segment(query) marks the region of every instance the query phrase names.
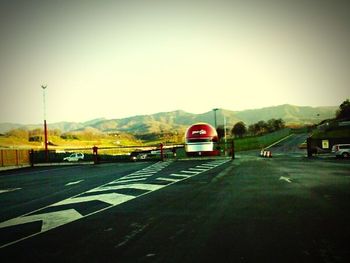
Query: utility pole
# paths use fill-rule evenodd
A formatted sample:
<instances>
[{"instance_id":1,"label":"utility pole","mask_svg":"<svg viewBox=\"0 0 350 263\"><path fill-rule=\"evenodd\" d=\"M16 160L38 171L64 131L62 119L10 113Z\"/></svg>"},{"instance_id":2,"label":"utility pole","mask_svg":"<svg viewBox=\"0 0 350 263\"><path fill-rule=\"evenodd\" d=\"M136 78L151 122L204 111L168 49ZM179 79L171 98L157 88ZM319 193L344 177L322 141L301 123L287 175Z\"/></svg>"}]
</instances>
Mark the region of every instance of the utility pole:
<instances>
[{"instance_id":1,"label":"utility pole","mask_svg":"<svg viewBox=\"0 0 350 263\"><path fill-rule=\"evenodd\" d=\"M220 109L216 108L215 108L213 109L214 113L214 125L215 131L217 128L217 124L216 111Z\"/></svg>"},{"instance_id":2,"label":"utility pole","mask_svg":"<svg viewBox=\"0 0 350 263\"><path fill-rule=\"evenodd\" d=\"M226 145L227 141L226 136L226 118L224 114L224 142L225 142L224 146L225 144L224 149L224 154L226 157L226 150L227 146Z\"/></svg>"},{"instance_id":3,"label":"utility pole","mask_svg":"<svg viewBox=\"0 0 350 263\"><path fill-rule=\"evenodd\" d=\"M43 90L43 108L44 126L44 133L45 155L45 161L48 162L48 141L47 130L46 113L46 90L47 86L41 85L41 87Z\"/></svg>"}]
</instances>

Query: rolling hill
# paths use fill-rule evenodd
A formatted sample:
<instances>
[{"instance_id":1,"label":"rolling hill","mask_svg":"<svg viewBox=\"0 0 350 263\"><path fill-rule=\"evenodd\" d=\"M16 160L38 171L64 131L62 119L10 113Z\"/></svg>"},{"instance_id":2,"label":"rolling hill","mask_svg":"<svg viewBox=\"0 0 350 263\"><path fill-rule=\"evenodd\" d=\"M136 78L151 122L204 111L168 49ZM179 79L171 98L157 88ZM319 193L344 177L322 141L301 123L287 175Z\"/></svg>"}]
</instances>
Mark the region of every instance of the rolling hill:
<instances>
[{"instance_id":1,"label":"rolling hill","mask_svg":"<svg viewBox=\"0 0 350 263\"><path fill-rule=\"evenodd\" d=\"M198 122L206 122L214 125L214 112L210 111L200 114L193 114L180 110L169 112L162 112L150 115L141 115L119 119L103 119L105 118L96 119L86 122L69 122L49 123L49 129L59 129L63 132L82 130L88 128L92 128L102 132L123 132L135 134L139 134L182 131L192 124ZM334 106L326 107L318 107L298 106L286 104L282 105L269 107L258 109L239 111L232 111L225 109L221 109L216 112L217 125L223 125L225 117L226 119L227 127L231 127L239 121L243 121L247 125L257 122L261 120L266 121L273 118L277 119L282 118L288 124L316 124L325 119L333 118L338 107ZM43 124L33 125L26 125L7 123L0 123L0 134L15 128L32 129L37 128L41 128Z\"/></svg>"}]
</instances>

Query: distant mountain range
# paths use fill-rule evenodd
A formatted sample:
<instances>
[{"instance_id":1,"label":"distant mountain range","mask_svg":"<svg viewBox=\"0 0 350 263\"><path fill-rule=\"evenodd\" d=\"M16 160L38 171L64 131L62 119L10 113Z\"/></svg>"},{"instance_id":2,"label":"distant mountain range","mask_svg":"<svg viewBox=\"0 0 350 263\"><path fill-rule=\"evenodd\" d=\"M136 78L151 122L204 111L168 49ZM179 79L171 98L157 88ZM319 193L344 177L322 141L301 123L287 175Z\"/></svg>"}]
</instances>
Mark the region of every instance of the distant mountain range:
<instances>
[{"instance_id":1,"label":"distant mountain range","mask_svg":"<svg viewBox=\"0 0 350 263\"><path fill-rule=\"evenodd\" d=\"M206 122L214 125L214 112L210 111L202 114L193 114L180 110L175 111L157 113L150 115L141 115L119 119L106 119L102 118L96 119L86 122L61 122L48 124L48 129L58 129L64 132L84 130L88 129L103 132L123 132L135 134L140 134L177 131L182 131L192 124L198 122ZM277 119L282 118L288 124L316 124L325 119L334 118L338 107L334 106L326 107L319 107L297 106L287 104L257 109L238 111L233 111L221 109L216 112L217 125L223 125L225 117L227 127L231 127L237 122L242 121L247 125L255 123L261 120L266 121L273 118ZM0 123L0 133L4 133L12 129L21 128L29 130L42 127L42 124L34 125L25 125L10 123Z\"/></svg>"}]
</instances>

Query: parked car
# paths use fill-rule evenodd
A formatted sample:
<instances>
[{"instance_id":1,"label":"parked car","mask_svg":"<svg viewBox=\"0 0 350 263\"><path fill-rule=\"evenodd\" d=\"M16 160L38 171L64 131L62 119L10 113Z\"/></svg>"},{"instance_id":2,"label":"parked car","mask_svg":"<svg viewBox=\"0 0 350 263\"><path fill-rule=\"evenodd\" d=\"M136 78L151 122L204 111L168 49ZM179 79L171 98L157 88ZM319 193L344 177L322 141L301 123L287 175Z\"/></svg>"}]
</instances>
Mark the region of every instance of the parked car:
<instances>
[{"instance_id":1,"label":"parked car","mask_svg":"<svg viewBox=\"0 0 350 263\"><path fill-rule=\"evenodd\" d=\"M84 154L82 153L72 153L70 156L63 158L63 161L73 162L80 161L84 160Z\"/></svg>"},{"instance_id":2,"label":"parked car","mask_svg":"<svg viewBox=\"0 0 350 263\"><path fill-rule=\"evenodd\" d=\"M140 153L136 155L134 154L131 155L131 160L134 161L139 160L143 160L147 159L148 156L147 153Z\"/></svg>"},{"instance_id":3,"label":"parked car","mask_svg":"<svg viewBox=\"0 0 350 263\"><path fill-rule=\"evenodd\" d=\"M332 151L335 155L337 157L349 158L350 156L350 144L336 144L332 147Z\"/></svg>"}]
</instances>

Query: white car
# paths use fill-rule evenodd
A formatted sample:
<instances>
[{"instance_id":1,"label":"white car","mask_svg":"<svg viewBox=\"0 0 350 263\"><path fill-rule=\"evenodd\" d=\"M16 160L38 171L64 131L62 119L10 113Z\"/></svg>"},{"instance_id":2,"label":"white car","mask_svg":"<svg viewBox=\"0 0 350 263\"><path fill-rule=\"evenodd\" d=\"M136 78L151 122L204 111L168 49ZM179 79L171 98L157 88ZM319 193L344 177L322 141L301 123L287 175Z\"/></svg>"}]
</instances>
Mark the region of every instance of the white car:
<instances>
[{"instance_id":1,"label":"white car","mask_svg":"<svg viewBox=\"0 0 350 263\"><path fill-rule=\"evenodd\" d=\"M350 144L336 144L332 147L332 151L336 156L337 157L349 158L350 156Z\"/></svg>"},{"instance_id":2,"label":"white car","mask_svg":"<svg viewBox=\"0 0 350 263\"><path fill-rule=\"evenodd\" d=\"M69 156L62 159L64 160L62 161L75 162L84 160L84 154L82 153L73 153Z\"/></svg>"}]
</instances>

